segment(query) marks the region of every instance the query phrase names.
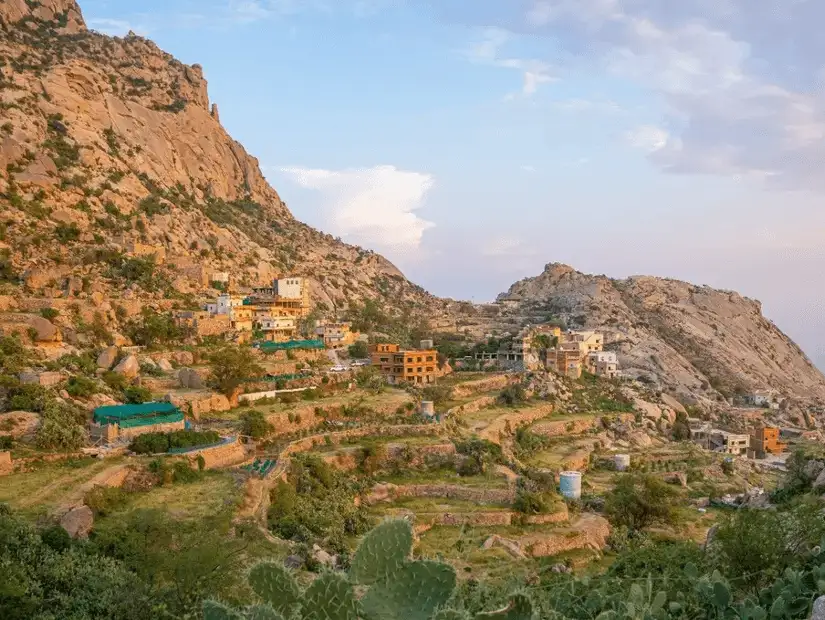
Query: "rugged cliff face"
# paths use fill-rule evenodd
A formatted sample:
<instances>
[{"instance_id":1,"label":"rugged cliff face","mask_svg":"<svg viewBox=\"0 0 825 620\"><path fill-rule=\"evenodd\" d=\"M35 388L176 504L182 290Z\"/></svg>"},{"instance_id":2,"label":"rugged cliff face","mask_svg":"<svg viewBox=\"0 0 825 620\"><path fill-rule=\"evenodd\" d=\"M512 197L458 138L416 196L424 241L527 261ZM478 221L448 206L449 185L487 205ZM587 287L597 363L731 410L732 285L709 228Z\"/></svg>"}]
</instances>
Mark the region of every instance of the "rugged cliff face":
<instances>
[{"instance_id":1,"label":"rugged cliff face","mask_svg":"<svg viewBox=\"0 0 825 620\"><path fill-rule=\"evenodd\" d=\"M118 298L125 290L136 299L161 299L204 292L214 272L229 272L240 286L261 285L280 273L302 274L314 279L312 295L330 308L344 308L350 301L376 298L389 311L416 308L434 315L446 306L411 283L386 259L369 251L348 245L297 222L261 173L257 161L226 133L210 100L200 65L186 66L142 37L112 38L88 31L74 0L2 0L0 12L0 207L2 211L0 277L8 290L22 275L28 295L53 297L94 294ZM122 274L122 256L155 255L162 266L136 274Z\"/></svg>"},{"instance_id":2,"label":"rugged cliff face","mask_svg":"<svg viewBox=\"0 0 825 620\"><path fill-rule=\"evenodd\" d=\"M692 285L681 281L642 276L621 280L583 274L566 265L549 264L539 276L517 282L500 299L511 299L517 314L563 318L573 327L597 328L605 332L608 347L619 352L622 366L631 375L654 381L663 388L689 398L708 399L771 388L791 397L825 398L825 379L795 343L762 315L760 303L733 292Z\"/></svg>"}]
</instances>

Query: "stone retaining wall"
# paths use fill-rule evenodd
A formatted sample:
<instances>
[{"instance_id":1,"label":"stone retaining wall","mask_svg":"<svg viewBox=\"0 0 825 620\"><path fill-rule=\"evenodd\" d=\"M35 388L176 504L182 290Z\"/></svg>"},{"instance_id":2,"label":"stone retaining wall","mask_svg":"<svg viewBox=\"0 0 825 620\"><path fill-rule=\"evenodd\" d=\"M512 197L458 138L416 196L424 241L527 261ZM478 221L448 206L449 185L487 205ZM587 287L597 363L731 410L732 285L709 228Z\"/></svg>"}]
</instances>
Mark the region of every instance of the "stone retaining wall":
<instances>
[{"instance_id":1,"label":"stone retaining wall","mask_svg":"<svg viewBox=\"0 0 825 620\"><path fill-rule=\"evenodd\" d=\"M247 457L246 452L242 444L237 439L236 441L187 453L183 455L193 466L197 467L198 456L203 456L205 464L205 469L218 469L237 465L244 462Z\"/></svg>"},{"instance_id":2,"label":"stone retaining wall","mask_svg":"<svg viewBox=\"0 0 825 620\"><path fill-rule=\"evenodd\" d=\"M515 374L498 374L485 378L456 385L453 389L453 398L463 398L475 394L499 389L503 389L509 385L520 381L520 377Z\"/></svg>"},{"instance_id":3,"label":"stone retaining wall","mask_svg":"<svg viewBox=\"0 0 825 620\"><path fill-rule=\"evenodd\" d=\"M556 532L521 539L519 543L528 555L536 558L554 556L569 551L580 549L587 549L602 550L606 544L610 531L610 526L606 519L595 515L587 515L573 524L571 528L563 528Z\"/></svg>"},{"instance_id":4,"label":"stone retaining wall","mask_svg":"<svg viewBox=\"0 0 825 620\"><path fill-rule=\"evenodd\" d=\"M459 406L452 408L446 412L447 416L461 415L466 414L473 413L492 406L496 404L497 400L497 396L484 396Z\"/></svg>"},{"instance_id":5,"label":"stone retaining wall","mask_svg":"<svg viewBox=\"0 0 825 620\"><path fill-rule=\"evenodd\" d=\"M554 409L553 404L545 404L537 407L532 407L526 410L514 410L514 412L497 418L486 428L480 434L481 437L495 443L499 443L499 434L504 433L508 427L513 431L520 426L527 425L535 421L551 415Z\"/></svg>"}]
</instances>

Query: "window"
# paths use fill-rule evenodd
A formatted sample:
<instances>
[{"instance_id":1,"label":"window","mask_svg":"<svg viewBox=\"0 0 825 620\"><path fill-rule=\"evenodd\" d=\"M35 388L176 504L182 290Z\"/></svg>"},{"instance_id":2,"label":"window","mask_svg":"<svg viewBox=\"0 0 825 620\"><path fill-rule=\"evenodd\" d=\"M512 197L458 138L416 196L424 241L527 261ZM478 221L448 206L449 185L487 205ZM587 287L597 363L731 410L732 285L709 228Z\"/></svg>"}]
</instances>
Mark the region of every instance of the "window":
<instances>
[{"instance_id":1,"label":"window","mask_svg":"<svg viewBox=\"0 0 825 620\"><path fill-rule=\"evenodd\" d=\"M433 372L433 368L431 367L427 367L426 370L428 372Z\"/></svg>"},{"instance_id":2,"label":"window","mask_svg":"<svg viewBox=\"0 0 825 620\"><path fill-rule=\"evenodd\" d=\"M418 373L422 373L423 372L423 368L422 367L418 367L417 370Z\"/></svg>"},{"instance_id":3,"label":"window","mask_svg":"<svg viewBox=\"0 0 825 620\"><path fill-rule=\"evenodd\" d=\"M433 356L427 356L426 361L428 362L432 362L433 360Z\"/></svg>"},{"instance_id":4,"label":"window","mask_svg":"<svg viewBox=\"0 0 825 620\"><path fill-rule=\"evenodd\" d=\"M419 363L422 362L422 357L418 356L416 361Z\"/></svg>"},{"instance_id":5,"label":"window","mask_svg":"<svg viewBox=\"0 0 825 620\"><path fill-rule=\"evenodd\" d=\"M413 361L414 361L412 357L408 357L410 358L407 358L407 362L409 363L413 363Z\"/></svg>"},{"instance_id":6,"label":"window","mask_svg":"<svg viewBox=\"0 0 825 620\"><path fill-rule=\"evenodd\" d=\"M407 374L412 374L414 372L413 368L407 368Z\"/></svg>"}]
</instances>

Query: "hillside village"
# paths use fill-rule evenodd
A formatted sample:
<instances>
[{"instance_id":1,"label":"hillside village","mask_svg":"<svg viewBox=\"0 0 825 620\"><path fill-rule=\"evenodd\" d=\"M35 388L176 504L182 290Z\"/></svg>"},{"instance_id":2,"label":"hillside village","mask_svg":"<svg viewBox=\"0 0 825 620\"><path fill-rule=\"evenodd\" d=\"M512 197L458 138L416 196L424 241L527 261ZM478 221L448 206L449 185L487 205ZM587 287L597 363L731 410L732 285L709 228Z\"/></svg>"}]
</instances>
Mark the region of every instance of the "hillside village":
<instances>
[{"instance_id":1,"label":"hillside village","mask_svg":"<svg viewBox=\"0 0 825 620\"><path fill-rule=\"evenodd\" d=\"M654 278L609 279L553 263L485 305L438 299L410 282L386 259L298 223L249 155L224 131L199 67L182 64L142 37L111 38L89 31L74 0L6 0L0 4L0 210L0 564L11 585L0 587L0 616L12 618L247 618L340 617L355 620L514 618L807 618L823 607L822 498L825 487L825 379L794 342L762 316L760 304L731 292Z\"/></svg>"}]
</instances>

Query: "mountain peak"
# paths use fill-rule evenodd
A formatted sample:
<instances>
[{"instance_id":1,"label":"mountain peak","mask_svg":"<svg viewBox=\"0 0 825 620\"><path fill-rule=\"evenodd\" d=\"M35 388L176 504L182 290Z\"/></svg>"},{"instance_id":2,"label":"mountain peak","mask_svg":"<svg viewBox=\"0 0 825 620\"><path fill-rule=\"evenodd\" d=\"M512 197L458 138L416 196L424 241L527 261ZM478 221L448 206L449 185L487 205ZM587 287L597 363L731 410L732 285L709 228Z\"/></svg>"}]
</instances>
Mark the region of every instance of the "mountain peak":
<instances>
[{"instance_id":1,"label":"mountain peak","mask_svg":"<svg viewBox=\"0 0 825 620\"><path fill-rule=\"evenodd\" d=\"M3 0L0 4L0 22L8 24L15 24L26 18L32 18L36 20L47 22L57 22L61 29L68 33L75 33L86 29L86 25L79 7L75 0Z\"/></svg>"}]
</instances>

